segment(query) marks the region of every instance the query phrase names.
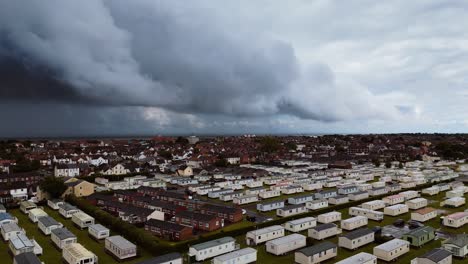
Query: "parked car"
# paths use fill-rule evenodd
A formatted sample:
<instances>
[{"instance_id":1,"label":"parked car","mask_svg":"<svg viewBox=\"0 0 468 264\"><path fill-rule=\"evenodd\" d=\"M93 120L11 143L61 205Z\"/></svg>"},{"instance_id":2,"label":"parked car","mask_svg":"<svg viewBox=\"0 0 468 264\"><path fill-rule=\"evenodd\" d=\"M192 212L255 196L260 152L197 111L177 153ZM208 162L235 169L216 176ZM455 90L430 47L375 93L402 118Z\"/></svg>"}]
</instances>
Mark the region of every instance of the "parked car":
<instances>
[{"instance_id":1,"label":"parked car","mask_svg":"<svg viewBox=\"0 0 468 264\"><path fill-rule=\"evenodd\" d=\"M396 219L398 220L394 221L393 225L396 227L404 227L405 225L405 221L402 219Z\"/></svg>"},{"instance_id":2,"label":"parked car","mask_svg":"<svg viewBox=\"0 0 468 264\"><path fill-rule=\"evenodd\" d=\"M413 229L418 228L424 226L423 224L417 221L411 220L409 222L408 220L408 225L410 229Z\"/></svg>"}]
</instances>

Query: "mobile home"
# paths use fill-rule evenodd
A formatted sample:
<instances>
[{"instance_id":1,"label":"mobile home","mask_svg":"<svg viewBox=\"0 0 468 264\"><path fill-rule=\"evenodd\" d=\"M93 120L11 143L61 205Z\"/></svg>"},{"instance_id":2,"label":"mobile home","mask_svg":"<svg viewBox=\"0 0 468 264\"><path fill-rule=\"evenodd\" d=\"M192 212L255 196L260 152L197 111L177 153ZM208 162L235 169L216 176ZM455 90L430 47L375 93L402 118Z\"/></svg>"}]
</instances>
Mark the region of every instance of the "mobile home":
<instances>
[{"instance_id":1,"label":"mobile home","mask_svg":"<svg viewBox=\"0 0 468 264\"><path fill-rule=\"evenodd\" d=\"M293 197L288 198L288 203L291 204L305 204L306 202L313 201L314 199L314 195L312 194L303 194L305 195L301 195Z\"/></svg>"},{"instance_id":2,"label":"mobile home","mask_svg":"<svg viewBox=\"0 0 468 264\"><path fill-rule=\"evenodd\" d=\"M261 199L266 199L280 196L281 195L281 191L279 190L267 190L269 191L265 191L259 194L259 197L263 198Z\"/></svg>"},{"instance_id":3,"label":"mobile home","mask_svg":"<svg viewBox=\"0 0 468 264\"><path fill-rule=\"evenodd\" d=\"M331 259L337 256L338 247L334 243L326 241L300 250L296 251L294 257L295 263L304 264L311 264L320 263L327 260Z\"/></svg>"},{"instance_id":4,"label":"mobile home","mask_svg":"<svg viewBox=\"0 0 468 264\"><path fill-rule=\"evenodd\" d=\"M440 191L439 187L437 186L431 186L431 187L423 189L422 192L424 194L432 196L433 195L437 195Z\"/></svg>"},{"instance_id":5,"label":"mobile home","mask_svg":"<svg viewBox=\"0 0 468 264\"><path fill-rule=\"evenodd\" d=\"M14 217L8 213L2 213L4 212L0 213L0 226L9 223L18 223L18 219L15 217Z\"/></svg>"},{"instance_id":6,"label":"mobile home","mask_svg":"<svg viewBox=\"0 0 468 264\"><path fill-rule=\"evenodd\" d=\"M45 216L47 217L42 217L38 219L38 228L46 235L50 235L52 230L63 227L63 225L55 220L55 219L49 216Z\"/></svg>"},{"instance_id":7,"label":"mobile home","mask_svg":"<svg viewBox=\"0 0 468 264\"><path fill-rule=\"evenodd\" d=\"M222 201L232 201L234 198L243 196L244 195L243 191L234 191L236 192L233 192L222 194L218 198Z\"/></svg>"},{"instance_id":8,"label":"mobile home","mask_svg":"<svg viewBox=\"0 0 468 264\"><path fill-rule=\"evenodd\" d=\"M54 210L59 210L59 206L63 204L64 202L63 200L57 199L50 199L52 200L48 200L47 203L50 208Z\"/></svg>"},{"instance_id":9,"label":"mobile home","mask_svg":"<svg viewBox=\"0 0 468 264\"><path fill-rule=\"evenodd\" d=\"M14 236L12 236L9 240L9 246L10 250L14 257L15 256L24 253L29 252L33 253L37 255L42 253L42 248L38 245L36 241L32 239L30 239L23 233L19 233L18 235Z\"/></svg>"},{"instance_id":10,"label":"mobile home","mask_svg":"<svg viewBox=\"0 0 468 264\"><path fill-rule=\"evenodd\" d=\"M24 214L28 214L28 212L29 210L37 208L37 205L34 203L30 201L24 201L20 202L20 212L21 210Z\"/></svg>"},{"instance_id":11,"label":"mobile home","mask_svg":"<svg viewBox=\"0 0 468 264\"><path fill-rule=\"evenodd\" d=\"M95 222L94 218L85 213L80 211L72 215L72 222L81 229L82 229L94 224Z\"/></svg>"},{"instance_id":12,"label":"mobile home","mask_svg":"<svg viewBox=\"0 0 468 264\"><path fill-rule=\"evenodd\" d=\"M13 223L8 223L0 226L1 233L4 240L5 241L9 241L10 239L11 238L19 235L20 234L25 234L25 233L24 229L20 228L17 223L11 222Z\"/></svg>"},{"instance_id":13,"label":"mobile home","mask_svg":"<svg viewBox=\"0 0 468 264\"><path fill-rule=\"evenodd\" d=\"M385 202L381 200L373 200L368 202L362 203L360 207L362 207L364 209L373 210L377 210L385 208Z\"/></svg>"},{"instance_id":14,"label":"mobile home","mask_svg":"<svg viewBox=\"0 0 468 264\"><path fill-rule=\"evenodd\" d=\"M353 193L348 195L349 199L349 200L353 201L357 201L369 198L369 193L366 191L358 191L360 192Z\"/></svg>"},{"instance_id":15,"label":"mobile home","mask_svg":"<svg viewBox=\"0 0 468 264\"><path fill-rule=\"evenodd\" d=\"M387 242L379 245L373 248L373 254L379 259L386 261L391 261L409 252L410 247L410 243L407 241L400 239L394 239L392 240Z\"/></svg>"},{"instance_id":16,"label":"mobile home","mask_svg":"<svg viewBox=\"0 0 468 264\"><path fill-rule=\"evenodd\" d=\"M452 253L444 249L438 248L432 250L427 252L420 256L412 260L411 259L411 264L451 264L452 262Z\"/></svg>"},{"instance_id":17,"label":"mobile home","mask_svg":"<svg viewBox=\"0 0 468 264\"><path fill-rule=\"evenodd\" d=\"M51 239L58 248L62 249L66 245L72 244L77 242L77 237L66 228L58 228L51 230Z\"/></svg>"},{"instance_id":18,"label":"mobile home","mask_svg":"<svg viewBox=\"0 0 468 264\"><path fill-rule=\"evenodd\" d=\"M458 228L463 226L468 223L468 212L458 212L445 216L443 219L443 225L449 227Z\"/></svg>"},{"instance_id":19,"label":"mobile home","mask_svg":"<svg viewBox=\"0 0 468 264\"><path fill-rule=\"evenodd\" d=\"M403 214L408 212L409 210L407 205L403 204L396 204L384 208L384 214L386 215L395 216Z\"/></svg>"},{"instance_id":20,"label":"mobile home","mask_svg":"<svg viewBox=\"0 0 468 264\"><path fill-rule=\"evenodd\" d=\"M317 210L319 209L328 207L328 201L326 199L322 199L320 200L316 200L309 202L306 203L306 208L312 210Z\"/></svg>"},{"instance_id":21,"label":"mobile home","mask_svg":"<svg viewBox=\"0 0 468 264\"><path fill-rule=\"evenodd\" d=\"M328 203L334 205L342 204L350 202L349 201L349 197L345 195L339 195L334 197L328 198Z\"/></svg>"},{"instance_id":22,"label":"mobile home","mask_svg":"<svg viewBox=\"0 0 468 264\"><path fill-rule=\"evenodd\" d=\"M246 233L246 244L249 245L257 245L267 241L281 237L285 236L285 228L279 225L274 225L272 226L266 227L261 229L250 231Z\"/></svg>"},{"instance_id":23,"label":"mobile home","mask_svg":"<svg viewBox=\"0 0 468 264\"><path fill-rule=\"evenodd\" d=\"M360 252L360 253L342 260L342 261L337 262L334 264L376 264L377 262L377 257L371 254L364 252Z\"/></svg>"},{"instance_id":24,"label":"mobile home","mask_svg":"<svg viewBox=\"0 0 468 264\"><path fill-rule=\"evenodd\" d=\"M233 203L239 205L247 204L257 202L258 200L258 196L255 194L251 195L243 195L238 197L234 197L233 199Z\"/></svg>"},{"instance_id":25,"label":"mobile home","mask_svg":"<svg viewBox=\"0 0 468 264\"><path fill-rule=\"evenodd\" d=\"M429 207L425 207L427 208L420 209L411 213L411 219L416 221L423 222L427 221L436 217L437 217L438 213L437 214L437 209Z\"/></svg>"},{"instance_id":26,"label":"mobile home","mask_svg":"<svg viewBox=\"0 0 468 264\"><path fill-rule=\"evenodd\" d=\"M34 223L38 223L37 222L40 217L44 217L49 215L44 211L43 210L38 208L35 208L28 211L28 216L30 220Z\"/></svg>"},{"instance_id":27,"label":"mobile home","mask_svg":"<svg viewBox=\"0 0 468 264\"><path fill-rule=\"evenodd\" d=\"M233 251L239 248L237 244L235 239L231 237L225 237L194 245L189 248L189 253L188 253L190 257L194 257L196 261L203 261L207 259L228 253Z\"/></svg>"},{"instance_id":28,"label":"mobile home","mask_svg":"<svg viewBox=\"0 0 468 264\"><path fill-rule=\"evenodd\" d=\"M429 226L423 226L418 228L414 229L407 233L403 235L402 239L406 240L406 241L410 242L410 245L413 246L420 247L429 242L435 239L435 229Z\"/></svg>"},{"instance_id":29,"label":"mobile home","mask_svg":"<svg viewBox=\"0 0 468 264\"><path fill-rule=\"evenodd\" d=\"M271 201L257 204L257 210L262 212L266 212L278 209L284 207L284 201L280 200L282 201Z\"/></svg>"},{"instance_id":30,"label":"mobile home","mask_svg":"<svg viewBox=\"0 0 468 264\"><path fill-rule=\"evenodd\" d=\"M345 230L353 230L363 226L367 226L368 222L368 218L364 216L355 216L341 221L341 228Z\"/></svg>"},{"instance_id":31,"label":"mobile home","mask_svg":"<svg viewBox=\"0 0 468 264\"><path fill-rule=\"evenodd\" d=\"M288 186L286 187L281 189L282 194L288 194L286 195L293 194L303 192L303 188L300 186Z\"/></svg>"},{"instance_id":32,"label":"mobile home","mask_svg":"<svg viewBox=\"0 0 468 264\"><path fill-rule=\"evenodd\" d=\"M339 212L333 211L335 212L331 212L318 215L317 220L320 223L329 223L336 222L341 220L341 213Z\"/></svg>"},{"instance_id":33,"label":"mobile home","mask_svg":"<svg viewBox=\"0 0 468 264\"><path fill-rule=\"evenodd\" d=\"M405 197L402 195L396 194L398 195L393 195L385 197L382 199L385 203L387 205L393 205L397 204L402 203L405 201Z\"/></svg>"},{"instance_id":34,"label":"mobile home","mask_svg":"<svg viewBox=\"0 0 468 264\"><path fill-rule=\"evenodd\" d=\"M375 232L368 228L361 228L356 230L352 231L340 236L338 240L339 240L339 246L348 249L353 250L368 244L374 242L375 236Z\"/></svg>"},{"instance_id":35,"label":"mobile home","mask_svg":"<svg viewBox=\"0 0 468 264\"><path fill-rule=\"evenodd\" d=\"M298 234L293 234L286 236L268 241L266 244L266 251L275 255L282 255L292 251L306 246L306 237L302 235Z\"/></svg>"},{"instance_id":36,"label":"mobile home","mask_svg":"<svg viewBox=\"0 0 468 264\"><path fill-rule=\"evenodd\" d=\"M152 258L145 261L140 262L137 264L183 264L183 259L181 254L176 252L172 253L171 253Z\"/></svg>"},{"instance_id":37,"label":"mobile home","mask_svg":"<svg viewBox=\"0 0 468 264\"><path fill-rule=\"evenodd\" d=\"M285 223L285 229L291 232L300 232L316 226L317 225L317 221L316 218L312 217L304 217L306 218L301 218L296 220L292 220Z\"/></svg>"},{"instance_id":38,"label":"mobile home","mask_svg":"<svg viewBox=\"0 0 468 264\"><path fill-rule=\"evenodd\" d=\"M137 254L137 249L136 245L127 240L121 236L116 235L116 236L107 237L105 240L105 250L110 253L118 259L121 260L131 258L136 256Z\"/></svg>"},{"instance_id":39,"label":"mobile home","mask_svg":"<svg viewBox=\"0 0 468 264\"><path fill-rule=\"evenodd\" d=\"M326 224L321 224L314 227L308 230L308 236L313 238L317 240L321 240L330 237L337 235L341 233L341 229L339 229L337 225L332 223L328 223Z\"/></svg>"},{"instance_id":40,"label":"mobile home","mask_svg":"<svg viewBox=\"0 0 468 264\"><path fill-rule=\"evenodd\" d=\"M418 197L419 197L419 195L418 191L408 190L410 191L405 191L398 194L404 196L405 200L409 200L414 199Z\"/></svg>"},{"instance_id":41,"label":"mobile home","mask_svg":"<svg viewBox=\"0 0 468 264\"><path fill-rule=\"evenodd\" d=\"M409 209L419 209L427 206L428 204L428 200L424 198L414 198L416 199L409 200L405 202Z\"/></svg>"},{"instance_id":42,"label":"mobile home","mask_svg":"<svg viewBox=\"0 0 468 264\"><path fill-rule=\"evenodd\" d=\"M71 205L67 203L65 203L59 206L59 213L65 218L71 218L73 214L74 214L80 211L79 209L74 206Z\"/></svg>"},{"instance_id":43,"label":"mobile home","mask_svg":"<svg viewBox=\"0 0 468 264\"><path fill-rule=\"evenodd\" d=\"M442 202L441 201L441 206L452 207L459 207L465 204L465 198L463 197L455 197L447 199Z\"/></svg>"},{"instance_id":44,"label":"mobile home","mask_svg":"<svg viewBox=\"0 0 468 264\"><path fill-rule=\"evenodd\" d=\"M71 264L96 264L98 260L97 256L93 253L82 246L81 244L77 243L72 243L64 246L62 253L62 257L65 261L66 263Z\"/></svg>"},{"instance_id":45,"label":"mobile home","mask_svg":"<svg viewBox=\"0 0 468 264\"><path fill-rule=\"evenodd\" d=\"M257 250L249 247L241 249L213 258L212 263L213 264L242 264L255 263L257 260Z\"/></svg>"},{"instance_id":46,"label":"mobile home","mask_svg":"<svg viewBox=\"0 0 468 264\"><path fill-rule=\"evenodd\" d=\"M303 205L299 204L300 205L292 205L286 206L282 208L277 209L276 214L281 217L286 217L301 214L307 212L307 208Z\"/></svg>"},{"instance_id":47,"label":"mobile home","mask_svg":"<svg viewBox=\"0 0 468 264\"><path fill-rule=\"evenodd\" d=\"M384 214L381 212L367 209L356 207L351 207L349 210L349 214L352 216L364 216L368 218L369 219L376 221L382 221L384 217Z\"/></svg>"},{"instance_id":48,"label":"mobile home","mask_svg":"<svg viewBox=\"0 0 468 264\"><path fill-rule=\"evenodd\" d=\"M94 224L89 226L88 227L88 231L89 235L96 239L103 239L109 237L110 233L110 230L107 228L99 224Z\"/></svg>"}]
</instances>

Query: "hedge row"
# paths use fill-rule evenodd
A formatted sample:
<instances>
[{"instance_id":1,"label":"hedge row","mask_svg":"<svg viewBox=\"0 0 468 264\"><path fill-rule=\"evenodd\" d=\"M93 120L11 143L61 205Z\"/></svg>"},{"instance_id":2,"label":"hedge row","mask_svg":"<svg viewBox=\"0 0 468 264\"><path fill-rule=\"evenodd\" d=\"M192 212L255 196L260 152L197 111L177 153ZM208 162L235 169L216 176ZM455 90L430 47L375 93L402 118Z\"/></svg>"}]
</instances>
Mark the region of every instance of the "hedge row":
<instances>
[{"instance_id":1,"label":"hedge row","mask_svg":"<svg viewBox=\"0 0 468 264\"><path fill-rule=\"evenodd\" d=\"M200 235L194 239L189 240L176 243L162 242L149 233L142 229L121 220L94 206L85 200L74 197L69 197L68 201L76 206L88 214L96 218L96 220L107 226L112 230L123 235L128 239L149 251L158 253L180 251L186 251L189 245L199 243L227 236L235 237L243 235L250 231L274 225L279 225L291 220L309 216L315 216L319 214L340 210L359 205L363 203L401 192L400 190L382 195L369 197L369 198L357 201L353 201L348 203L331 206L312 211L298 215L281 218L258 224L239 228L234 230L226 231L222 230L216 233L207 233ZM432 182L405 190L420 190L432 186Z\"/></svg>"}]
</instances>

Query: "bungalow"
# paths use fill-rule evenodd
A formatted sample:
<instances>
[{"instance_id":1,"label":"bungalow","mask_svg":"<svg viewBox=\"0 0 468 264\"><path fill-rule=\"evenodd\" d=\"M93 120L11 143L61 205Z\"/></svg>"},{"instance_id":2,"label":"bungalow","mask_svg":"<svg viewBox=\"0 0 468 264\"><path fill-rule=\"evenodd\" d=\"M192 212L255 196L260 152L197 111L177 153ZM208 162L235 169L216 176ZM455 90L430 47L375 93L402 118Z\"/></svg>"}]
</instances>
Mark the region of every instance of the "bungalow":
<instances>
[{"instance_id":1,"label":"bungalow","mask_svg":"<svg viewBox=\"0 0 468 264\"><path fill-rule=\"evenodd\" d=\"M393 195L385 197L382 199L385 203L387 205L393 205L397 204L402 203L405 201L405 197L402 195L396 194L398 195Z\"/></svg>"},{"instance_id":2,"label":"bungalow","mask_svg":"<svg viewBox=\"0 0 468 264\"><path fill-rule=\"evenodd\" d=\"M435 248L412 260L411 259L411 264L451 264L452 262L452 253L444 249L439 248Z\"/></svg>"},{"instance_id":3,"label":"bungalow","mask_svg":"<svg viewBox=\"0 0 468 264\"><path fill-rule=\"evenodd\" d=\"M238 197L234 197L233 199L233 203L239 205L247 204L256 202L258 201L258 197L255 193L254 195L243 195Z\"/></svg>"},{"instance_id":4,"label":"bungalow","mask_svg":"<svg viewBox=\"0 0 468 264\"><path fill-rule=\"evenodd\" d=\"M35 254L36 255L41 255L43 250L42 249L38 243L33 239L29 239L25 234L21 233L19 234L11 237L9 241L9 246L10 250L14 257L15 256L24 253L30 252Z\"/></svg>"},{"instance_id":5,"label":"bungalow","mask_svg":"<svg viewBox=\"0 0 468 264\"><path fill-rule=\"evenodd\" d=\"M262 199L266 199L280 196L281 195L281 191L279 190L267 190L269 191L265 191L259 194L259 195Z\"/></svg>"},{"instance_id":6,"label":"bungalow","mask_svg":"<svg viewBox=\"0 0 468 264\"><path fill-rule=\"evenodd\" d=\"M448 239L444 241L442 241L442 248L449 251L453 254L453 256L465 258L468 254L468 234L458 234L454 236L453 236Z\"/></svg>"},{"instance_id":7,"label":"bungalow","mask_svg":"<svg viewBox=\"0 0 468 264\"><path fill-rule=\"evenodd\" d=\"M315 199L326 199L337 196L338 194L336 190L323 190L314 194Z\"/></svg>"},{"instance_id":8,"label":"bungalow","mask_svg":"<svg viewBox=\"0 0 468 264\"><path fill-rule=\"evenodd\" d=\"M365 199L369 198L369 193L366 191L358 191L360 192L356 192L348 195L349 199L349 200L354 201L362 200Z\"/></svg>"},{"instance_id":9,"label":"bungalow","mask_svg":"<svg viewBox=\"0 0 468 264\"><path fill-rule=\"evenodd\" d=\"M317 210L319 209L328 207L328 201L325 199L319 199L321 200L316 200L309 202L306 203L306 208L312 210Z\"/></svg>"},{"instance_id":10,"label":"bungalow","mask_svg":"<svg viewBox=\"0 0 468 264\"><path fill-rule=\"evenodd\" d=\"M57 199L51 199L53 200L48 200L47 203L50 208L54 210L59 210L59 206L63 204L64 202L63 200Z\"/></svg>"},{"instance_id":11,"label":"bungalow","mask_svg":"<svg viewBox=\"0 0 468 264\"><path fill-rule=\"evenodd\" d=\"M30 220L34 223L37 223L38 219L38 218L48 216L48 214L44 211L42 209L36 208L28 211L28 216Z\"/></svg>"},{"instance_id":12,"label":"bungalow","mask_svg":"<svg viewBox=\"0 0 468 264\"><path fill-rule=\"evenodd\" d=\"M454 208L459 207L465 204L466 199L463 197L454 197L445 200L440 204L441 206L450 207Z\"/></svg>"},{"instance_id":13,"label":"bungalow","mask_svg":"<svg viewBox=\"0 0 468 264\"><path fill-rule=\"evenodd\" d=\"M435 238L435 229L429 226L423 226L418 228L414 229L407 233L403 235L402 239L403 239L409 242L411 246L421 247L422 246L427 243L431 241Z\"/></svg>"},{"instance_id":14,"label":"bungalow","mask_svg":"<svg viewBox=\"0 0 468 264\"><path fill-rule=\"evenodd\" d=\"M12 223L18 223L18 219L15 217L14 217L8 213L0 213L0 226L5 224Z\"/></svg>"},{"instance_id":15,"label":"bungalow","mask_svg":"<svg viewBox=\"0 0 468 264\"><path fill-rule=\"evenodd\" d=\"M347 195L349 194L358 192L359 190L357 186L348 186L346 187L338 188L338 194Z\"/></svg>"},{"instance_id":16,"label":"bungalow","mask_svg":"<svg viewBox=\"0 0 468 264\"><path fill-rule=\"evenodd\" d=\"M11 222L13 223L8 223L0 226L2 236L4 240L4 241L8 241L13 237L14 237L20 234L24 234L26 233L24 229L20 228L17 223Z\"/></svg>"},{"instance_id":17,"label":"bungalow","mask_svg":"<svg viewBox=\"0 0 468 264\"><path fill-rule=\"evenodd\" d=\"M238 244L237 245L235 239L231 237L224 237L218 239L194 245L190 247L188 255L191 257L195 257L195 261L203 261L207 259L228 253L240 248Z\"/></svg>"},{"instance_id":18,"label":"bungalow","mask_svg":"<svg viewBox=\"0 0 468 264\"><path fill-rule=\"evenodd\" d=\"M443 225L445 226L457 228L461 227L468 223L468 212L458 212L445 216L443 219Z\"/></svg>"},{"instance_id":19,"label":"bungalow","mask_svg":"<svg viewBox=\"0 0 468 264\"><path fill-rule=\"evenodd\" d=\"M379 188L375 188L368 190L369 195L372 196L377 196L382 195L388 193L388 190L384 187L377 187Z\"/></svg>"},{"instance_id":20,"label":"bungalow","mask_svg":"<svg viewBox=\"0 0 468 264\"><path fill-rule=\"evenodd\" d=\"M212 263L215 264L242 264L255 263L257 260L257 250L249 247L241 249L213 258Z\"/></svg>"},{"instance_id":21,"label":"bungalow","mask_svg":"<svg viewBox=\"0 0 468 264\"><path fill-rule=\"evenodd\" d=\"M302 235L298 234L293 234L286 236L268 241L266 244L266 251L275 255L283 255L294 250L301 248L305 246L306 246L306 237Z\"/></svg>"},{"instance_id":22,"label":"bungalow","mask_svg":"<svg viewBox=\"0 0 468 264\"><path fill-rule=\"evenodd\" d=\"M114 256L119 260L122 260L134 257L137 255L137 246L121 236L117 235L115 236L107 237L105 240L105 250L110 253Z\"/></svg>"},{"instance_id":23,"label":"bungalow","mask_svg":"<svg viewBox=\"0 0 468 264\"><path fill-rule=\"evenodd\" d=\"M361 207L364 209L373 210L377 210L385 208L385 202L381 200L375 200L367 202L361 204L360 208Z\"/></svg>"},{"instance_id":24,"label":"bungalow","mask_svg":"<svg viewBox=\"0 0 468 264\"><path fill-rule=\"evenodd\" d=\"M304 217L306 218L302 218L294 220L289 221L285 223L285 229L291 232L300 232L316 226L317 225L317 221L316 218L312 217Z\"/></svg>"},{"instance_id":25,"label":"bungalow","mask_svg":"<svg viewBox=\"0 0 468 264\"><path fill-rule=\"evenodd\" d=\"M326 241L300 250L296 251L294 257L295 263L304 264L311 264L320 263L327 260L331 259L337 256L337 252L338 248L334 243Z\"/></svg>"},{"instance_id":26,"label":"bungalow","mask_svg":"<svg viewBox=\"0 0 468 264\"><path fill-rule=\"evenodd\" d=\"M95 221L95 219L87 214L83 212L80 211L72 215L72 222L81 229L88 227L91 225L94 225Z\"/></svg>"},{"instance_id":27,"label":"bungalow","mask_svg":"<svg viewBox=\"0 0 468 264\"><path fill-rule=\"evenodd\" d=\"M282 194L286 194L288 195L302 192L304 191L302 187L300 186L296 186L292 185L294 186L286 186L286 187L281 189Z\"/></svg>"},{"instance_id":28,"label":"bungalow","mask_svg":"<svg viewBox=\"0 0 468 264\"><path fill-rule=\"evenodd\" d=\"M38 228L46 235L50 235L52 230L63 227L63 225L55 220L54 218L49 216L45 216L38 219Z\"/></svg>"},{"instance_id":29,"label":"bungalow","mask_svg":"<svg viewBox=\"0 0 468 264\"><path fill-rule=\"evenodd\" d=\"M92 237L98 240L101 239L103 239L109 237L110 234L110 230L102 225L100 224L95 224L88 226L88 234Z\"/></svg>"},{"instance_id":30,"label":"bungalow","mask_svg":"<svg viewBox=\"0 0 468 264\"><path fill-rule=\"evenodd\" d=\"M62 253L62 257L65 261L66 263L71 264L96 264L98 259L96 255L82 246L81 244L77 243L72 243L64 246Z\"/></svg>"},{"instance_id":31,"label":"bungalow","mask_svg":"<svg viewBox=\"0 0 468 264\"><path fill-rule=\"evenodd\" d=\"M334 205L342 204L350 202L349 201L349 197L345 195L339 195L334 197L328 198L328 203Z\"/></svg>"},{"instance_id":32,"label":"bungalow","mask_svg":"<svg viewBox=\"0 0 468 264\"><path fill-rule=\"evenodd\" d=\"M279 225L274 225L268 227L252 231L247 232L246 235L246 244L249 245L257 245L267 241L281 237L283 237L285 233L285 228Z\"/></svg>"},{"instance_id":33,"label":"bungalow","mask_svg":"<svg viewBox=\"0 0 468 264\"><path fill-rule=\"evenodd\" d=\"M266 212L278 209L284 207L284 201L280 200L282 201L271 201L257 204L257 210L262 212Z\"/></svg>"},{"instance_id":34,"label":"bungalow","mask_svg":"<svg viewBox=\"0 0 468 264\"><path fill-rule=\"evenodd\" d=\"M335 212L331 212L318 215L317 219L319 223L331 223L342 220L341 219L341 213L339 212L333 211Z\"/></svg>"},{"instance_id":35,"label":"bungalow","mask_svg":"<svg viewBox=\"0 0 468 264\"><path fill-rule=\"evenodd\" d=\"M337 262L334 264L373 264L377 263L377 257L371 254L364 252L360 252L360 253L342 260L342 261Z\"/></svg>"},{"instance_id":36,"label":"bungalow","mask_svg":"<svg viewBox=\"0 0 468 264\"><path fill-rule=\"evenodd\" d=\"M438 213L437 209L429 207L425 207L427 208L420 209L411 213L411 219L416 221L423 222L427 221L436 217L437 217Z\"/></svg>"},{"instance_id":37,"label":"bungalow","mask_svg":"<svg viewBox=\"0 0 468 264\"><path fill-rule=\"evenodd\" d=\"M410 208L408 209L419 209L427 206L428 204L428 200L424 198L414 198L416 199L409 200L404 203Z\"/></svg>"},{"instance_id":38,"label":"bungalow","mask_svg":"<svg viewBox=\"0 0 468 264\"><path fill-rule=\"evenodd\" d=\"M288 203L291 204L305 204L306 202L313 201L314 199L314 195L312 194L303 194L305 195L301 195L293 197L288 198Z\"/></svg>"},{"instance_id":39,"label":"bungalow","mask_svg":"<svg viewBox=\"0 0 468 264\"><path fill-rule=\"evenodd\" d=\"M57 228L52 230L51 231L51 239L58 248L63 249L64 246L67 245L74 243L77 243L77 237L66 228Z\"/></svg>"},{"instance_id":40,"label":"bungalow","mask_svg":"<svg viewBox=\"0 0 468 264\"><path fill-rule=\"evenodd\" d=\"M321 240L330 237L334 236L341 233L341 229L339 229L337 225L332 223L326 223L328 224L324 224L318 225L308 230L308 236L313 238L317 240Z\"/></svg>"},{"instance_id":41,"label":"bungalow","mask_svg":"<svg viewBox=\"0 0 468 264\"><path fill-rule=\"evenodd\" d=\"M24 201L20 202L20 212L21 210L24 214L28 214L28 212L29 210L37 208L37 205L34 203L30 201Z\"/></svg>"},{"instance_id":42,"label":"bungalow","mask_svg":"<svg viewBox=\"0 0 468 264\"><path fill-rule=\"evenodd\" d=\"M352 216L364 216L368 218L369 219L376 221L382 221L384 217L384 214L381 212L367 209L356 207L351 207L349 210L349 214Z\"/></svg>"},{"instance_id":43,"label":"bungalow","mask_svg":"<svg viewBox=\"0 0 468 264\"><path fill-rule=\"evenodd\" d=\"M410 243L407 241L400 239L394 239L392 240L387 242L379 245L373 248L373 254L379 259L386 261L391 261L409 252L410 248Z\"/></svg>"},{"instance_id":44,"label":"bungalow","mask_svg":"<svg viewBox=\"0 0 468 264\"><path fill-rule=\"evenodd\" d=\"M149 219L145 224L145 230L152 233L153 235L172 241L181 241L186 240L192 236L193 231L192 227L186 226L181 225L165 221L158 220L154 219Z\"/></svg>"},{"instance_id":45,"label":"bungalow","mask_svg":"<svg viewBox=\"0 0 468 264\"><path fill-rule=\"evenodd\" d=\"M437 186L431 186L431 187L423 189L422 192L422 194L430 195L431 196L436 195L440 192L440 188Z\"/></svg>"},{"instance_id":46,"label":"bungalow","mask_svg":"<svg viewBox=\"0 0 468 264\"><path fill-rule=\"evenodd\" d=\"M67 203L65 203L59 206L59 213L65 218L71 218L73 214L74 214L80 211L79 209L74 206L71 205Z\"/></svg>"},{"instance_id":47,"label":"bungalow","mask_svg":"<svg viewBox=\"0 0 468 264\"><path fill-rule=\"evenodd\" d=\"M183 264L183 259L181 254L176 252L172 253L171 253L152 258L141 262L138 262L138 264Z\"/></svg>"},{"instance_id":48,"label":"bungalow","mask_svg":"<svg viewBox=\"0 0 468 264\"><path fill-rule=\"evenodd\" d=\"M303 205L299 204L300 205L291 205L280 208L276 210L276 215L280 217L286 217L301 214L307 212L307 208Z\"/></svg>"},{"instance_id":49,"label":"bungalow","mask_svg":"<svg viewBox=\"0 0 468 264\"><path fill-rule=\"evenodd\" d=\"M356 230L352 231L340 236L338 240L339 242L339 246L348 249L353 250L370 243L374 242L375 236L375 232L368 228L361 228Z\"/></svg>"},{"instance_id":50,"label":"bungalow","mask_svg":"<svg viewBox=\"0 0 468 264\"><path fill-rule=\"evenodd\" d=\"M367 226L368 222L368 218L364 216L355 216L341 221L341 228L345 230L353 230L360 227L365 226Z\"/></svg>"},{"instance_id":51,"label":"bungalow","mask_svg":"<svg viewBox=\"0 0 468 264\"><path fill-rule=\"evenodd\" d=\"M384 214L386 215L395 216L403 214L408 212L409 210L407 205L401 204L396 204L384 208Z\"/></svg>"}]
</instances>

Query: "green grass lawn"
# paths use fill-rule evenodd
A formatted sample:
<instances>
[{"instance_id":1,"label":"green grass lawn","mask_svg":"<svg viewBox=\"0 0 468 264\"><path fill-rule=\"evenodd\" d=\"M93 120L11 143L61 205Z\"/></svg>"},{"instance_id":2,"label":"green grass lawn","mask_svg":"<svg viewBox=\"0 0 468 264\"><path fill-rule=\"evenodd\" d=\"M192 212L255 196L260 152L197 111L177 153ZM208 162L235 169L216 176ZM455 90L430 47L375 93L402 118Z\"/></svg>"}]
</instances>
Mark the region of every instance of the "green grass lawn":
<instances>
[{"instance_id":1,"label":"green grass lawn","mask_svg":"<svg viewBox=\"0 0 468 264\"><path fill-rule=\"evenodd\" d=\"M98 256L99 263L126 263L130 264L137 263L143 260L150 258L151 254L139 248L139 257L128 261L118 262L111 256L104 251L104 241L102 240L98 242L88 236L87 228L82 230L75 226L71 220L63 218L58 212L46 207L44 209L48 214L59 222L60 222L74 234L78 237L78 243L82 244L85 248L91 251ZM54 246L50 237L43 234L41 230L37 227L37 223L32 223L28 217L17 209L12 210L7 211L19 219L19 226L25 229L27 236L36 240L39 245L43 248L43 255L38 257L47 264L57 263L61 263L62 252ZM6 257L4 259L11 259L7 252L8 247L8 243L2 243L0 250L0 257ZM7 263L11 263L11 261L7 261Z\"/></svg>"}]
</instances>

